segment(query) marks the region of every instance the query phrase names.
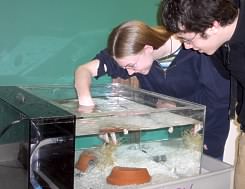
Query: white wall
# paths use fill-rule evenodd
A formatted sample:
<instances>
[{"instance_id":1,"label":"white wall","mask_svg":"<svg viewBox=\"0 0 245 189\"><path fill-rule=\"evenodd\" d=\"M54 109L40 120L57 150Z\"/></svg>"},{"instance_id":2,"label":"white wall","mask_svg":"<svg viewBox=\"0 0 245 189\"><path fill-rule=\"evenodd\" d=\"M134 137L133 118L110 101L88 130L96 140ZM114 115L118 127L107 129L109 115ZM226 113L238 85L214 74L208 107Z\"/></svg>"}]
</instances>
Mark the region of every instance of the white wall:
<instances>
[{"instance_id":1,"label":"white wall","mask_svg":"<svg viewBox=\"0 0 245 189\"><path fill-rule=\"evenodd\" d=\"M239 126L240 128L239 124L233 121L231 121L230 128L230 130L228 138L226 142L224 154L224 158L223 161L232 165L234 165L235 158L236 146L236 140L239 133Z\"/></svg>"}]
</instances>

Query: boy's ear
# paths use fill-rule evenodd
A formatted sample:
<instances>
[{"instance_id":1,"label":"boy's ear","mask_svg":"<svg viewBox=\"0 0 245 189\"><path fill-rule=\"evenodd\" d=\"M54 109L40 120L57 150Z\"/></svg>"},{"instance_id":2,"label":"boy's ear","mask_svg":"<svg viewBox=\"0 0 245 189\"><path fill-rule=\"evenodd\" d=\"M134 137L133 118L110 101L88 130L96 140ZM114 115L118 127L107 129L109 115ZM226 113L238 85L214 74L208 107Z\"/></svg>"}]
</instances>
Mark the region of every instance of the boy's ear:
<instances>
[{"instance_id":1,"label":"boy's ear","mask_svg":"<svg viewBox=\"0 0 245 189\"><path fill-rule=\"evenodd\" d=\"M219 22L215 21L214 20L213 24L214 25L206 30L206 34L209 35L216 34L221 26L220 26Z\"/></svg>"}]
</instances>

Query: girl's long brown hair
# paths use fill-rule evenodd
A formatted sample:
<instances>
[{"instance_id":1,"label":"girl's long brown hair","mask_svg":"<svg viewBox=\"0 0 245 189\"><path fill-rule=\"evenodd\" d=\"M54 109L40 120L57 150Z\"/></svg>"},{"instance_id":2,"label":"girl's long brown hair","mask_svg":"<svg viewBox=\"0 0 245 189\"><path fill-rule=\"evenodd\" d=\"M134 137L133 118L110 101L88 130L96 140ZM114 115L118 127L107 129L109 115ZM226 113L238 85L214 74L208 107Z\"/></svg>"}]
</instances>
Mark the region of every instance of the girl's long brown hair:
<instances>
[{"instance_id":1,"label":"girl's long brown hair","mask_svg":"<svg viewBox=\"0 0 245 189\"><path fill-rule=\"evenodd\" d=\"M163 26L151 27L140 21L129 21L124 23L123 23L113 29L109 36L107 49L110 55L117 58L122 58L126 56L134 55L138 53L143 49L145 45L149 45L153 47L153 49L157 49L160 47L168 40L171 35Z\"/></svg>"}]
</instances>

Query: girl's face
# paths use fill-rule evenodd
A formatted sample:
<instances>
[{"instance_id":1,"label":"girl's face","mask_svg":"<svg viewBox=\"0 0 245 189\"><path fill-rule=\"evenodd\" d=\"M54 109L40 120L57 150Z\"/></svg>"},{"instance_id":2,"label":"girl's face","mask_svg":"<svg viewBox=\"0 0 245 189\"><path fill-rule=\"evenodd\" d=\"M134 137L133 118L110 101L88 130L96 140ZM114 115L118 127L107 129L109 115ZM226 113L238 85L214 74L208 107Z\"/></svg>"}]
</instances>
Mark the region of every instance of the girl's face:
<instances>
[{"instance_id":1,"label":"girl's face","mask_svg":"<svg viewBox=\"0 0 245 189\"><path fill-rule=\"evenodd\" d=\"M153 62L153 58L152 53L148 52L147 50L143 49L142 51L135 55L132 55L117 59L118 58L115 58L120 67L121 67L127 70L128 74L131 75L135 73L139 73L145 75L147 75L149 72L151 68Z\"/></svg>"}]
</instances>

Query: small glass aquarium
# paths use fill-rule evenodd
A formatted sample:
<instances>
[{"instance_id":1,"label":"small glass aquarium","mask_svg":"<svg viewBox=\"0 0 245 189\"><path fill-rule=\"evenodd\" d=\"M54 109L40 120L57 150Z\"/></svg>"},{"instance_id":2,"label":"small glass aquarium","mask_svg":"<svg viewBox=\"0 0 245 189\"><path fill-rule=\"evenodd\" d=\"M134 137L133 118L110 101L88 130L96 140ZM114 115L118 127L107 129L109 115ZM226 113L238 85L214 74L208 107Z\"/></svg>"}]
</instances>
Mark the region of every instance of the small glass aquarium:
<instances>
[{"instance_id":1,"label":"small glass aquarium","mask_svg":"<svg viewBox=\"0 0 245 189\"><path fill-rule=\"evenodd\" d=\"M107 86L91 88L95 107L89 111L80 107L80 113L75 107L77 107L77 101L64 101L59 104L69 110L75 110L76 118L76 142L75 165L75 179L74 177L75 188L129 188L141 188L175 180L200 174L200 165L202 153L205 110L204 106L192 103L167 96L157 94L139 89L133 89L129 87L117 84ZM100 137L105 137L110 141L106 143Z\"/></svg>"},{"instance_id":2,"label":"small glass aquarium","mask_svg":"<svg viewBox=\"0 0 245 189\"><path fill-rule=\"evenodd\" d=\"M35 125L26 127L28 133L25 138L27 146L27 158L37 148L33 148L42 142L42 145L35 156L35 162L26 161L30 168L29 173L42 185L48 188L55 186L59 188L90 189L131 188L145 188L180 179L192 177L200 174L203 142L205 106L143 90L116 83L117 84L93 85L90 90L96 106L90 107L79 106L75 89L71 86L33 86L17 87L12 103L20 103L25 110L30 94L34 100L29 111L30 116L35 113ZM56 173L52 169L40 172L41 168L52 165L44 159L56 156L58 160L52 164L61 164ZM48 122L45 127L39 127L38 124ZM53 141L52 145L47 146L48 141ZM38 161L41 156L45 161ZM57 150L51 154L52 149ZM19 110L17 105L15 111ZM28 131L29 127L34 129Z\"/></svg>"}]
</instances>

